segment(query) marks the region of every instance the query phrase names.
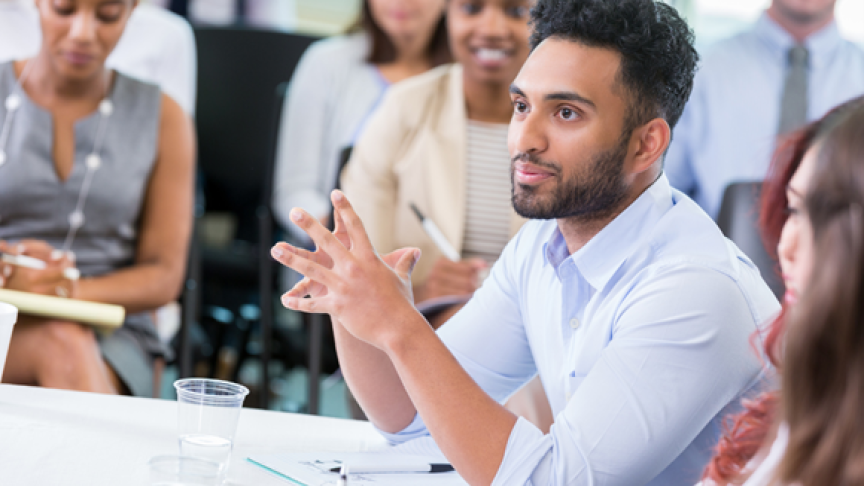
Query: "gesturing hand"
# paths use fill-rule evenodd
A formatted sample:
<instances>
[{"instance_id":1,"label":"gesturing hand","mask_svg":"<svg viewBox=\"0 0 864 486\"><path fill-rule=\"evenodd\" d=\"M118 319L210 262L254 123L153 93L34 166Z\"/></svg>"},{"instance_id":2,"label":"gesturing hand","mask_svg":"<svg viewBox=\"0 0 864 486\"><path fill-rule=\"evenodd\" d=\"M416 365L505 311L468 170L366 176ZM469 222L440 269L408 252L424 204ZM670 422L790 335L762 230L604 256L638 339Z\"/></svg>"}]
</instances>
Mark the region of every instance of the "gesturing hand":
<instances>
[{"instance_id":1,"label":"gesturing hand","mask_svg":"<svg viewBox=\"0 0 864 486\"><path fill-rule=\"evenodd\" d=\"M417 318L422 319L414 308L410 280L410 274L419 257L419 250L410 248L398 250L382 258L377 255L358 216L342 193L334 190L331 198L335 209L336 229L333 234L303 210L294 208L291 213L292 220L311 237L318 249L314 252L298 249L284 243L277 244L272 251L274 258L306 277L282 297L283 304L288 308L305 312L328 313L343 324L350 333L362 340L379 347L404 328L397 324L404 319Z\"/></svg>"}]
</instances>

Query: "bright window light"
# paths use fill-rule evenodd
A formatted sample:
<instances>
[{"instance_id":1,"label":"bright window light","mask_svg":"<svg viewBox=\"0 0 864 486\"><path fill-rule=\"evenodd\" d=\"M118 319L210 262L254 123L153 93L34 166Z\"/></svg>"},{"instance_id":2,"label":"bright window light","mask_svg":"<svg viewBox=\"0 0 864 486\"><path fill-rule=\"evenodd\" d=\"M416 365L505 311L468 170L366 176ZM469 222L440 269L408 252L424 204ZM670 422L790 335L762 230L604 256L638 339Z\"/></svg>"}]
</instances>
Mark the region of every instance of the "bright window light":
<instances>
[{"instance_id":1,"label":"bright window light","mask_svg":"<svg viewBox=\"0 0 864 486\"><path fill-rule=\"evenodd\" d=\"M701 50L717 41L730 36L747 28L770 4L772 0L673 0L669 2L681 8L686 13L697 34L697 45ZM864 0L838 0L836 14L838 26L843 36L852 41L864 45Z\"/></svg>"}]
</instances>

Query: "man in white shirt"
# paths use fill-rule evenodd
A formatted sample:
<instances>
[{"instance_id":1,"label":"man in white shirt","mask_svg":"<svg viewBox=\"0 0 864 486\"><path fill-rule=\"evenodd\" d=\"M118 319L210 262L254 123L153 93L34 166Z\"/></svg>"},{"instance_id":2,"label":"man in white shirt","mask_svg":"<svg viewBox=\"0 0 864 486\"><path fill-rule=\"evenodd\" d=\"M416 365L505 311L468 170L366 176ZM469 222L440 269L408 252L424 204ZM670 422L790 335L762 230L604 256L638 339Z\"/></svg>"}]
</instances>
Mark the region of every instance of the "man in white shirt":
<instances>
[{"instance_id":1,"label":"man in white shirt","mask_svg":"<svg viewBox=\"0 0 864 486\"><path fill-rule=\"evenodd\" d=\"M712 217L717 218L725 188L735 182L760 181L765 178L778 135L782 135L822 116L833 107L864 93L864 50L840 36L834 16L836 0L772 0L771 5L750 30L719 43L708 53L697 74L692 95L670 146L665 169L672 185L691 196Z\"/></svg>"},{"instance_id":2,"label":"man in white shirt","mask_svg":"<svg viewBox=\"0 0 864 486\"><path fill-rule=\"evenodd\" d=\"M688 486L697 482L717 440L724 416L744 396L760 388L764 372L749 339L780 307L752 264L720 232L712 220L685 195L672 189L662 171L663 155L691 90L697 58L690 29L673 8L656 0L538 0L532 10L533 51L510 89L514 110L509 135L514 209L530 220L507 246L485 282L465 307L436 334L411 304L410 271L420 254L408 247L379 259L348 201L337 191L333 197L338 230L332 235L303 210L292 210L292 219L312 237L318 249L314 254L280 242L273 250L273 257L308 277L282 298L290 309L330 313L344 377L369 418L394 443L429 434L469 484L523 485ZM548 434L503 408L500 403L538 372L556 419Z\"/></svg>"},{"instance_id":3,"label":"man in white shirt","mask_svg":"<svg viewBox=\"0 0 864 486\"><path fill-rule=\"evenodd\" d=\"M108 66L135 77L157 84L189 114L194 114L196 89L197 58L194 35L188 22L176 15L160 8L144 3L136 7L119 42L106 62ZM25 58L35 55L41 44L41 37L38 12L32 0L0 0L0 62Z\"/></svg>"}]
</instances>

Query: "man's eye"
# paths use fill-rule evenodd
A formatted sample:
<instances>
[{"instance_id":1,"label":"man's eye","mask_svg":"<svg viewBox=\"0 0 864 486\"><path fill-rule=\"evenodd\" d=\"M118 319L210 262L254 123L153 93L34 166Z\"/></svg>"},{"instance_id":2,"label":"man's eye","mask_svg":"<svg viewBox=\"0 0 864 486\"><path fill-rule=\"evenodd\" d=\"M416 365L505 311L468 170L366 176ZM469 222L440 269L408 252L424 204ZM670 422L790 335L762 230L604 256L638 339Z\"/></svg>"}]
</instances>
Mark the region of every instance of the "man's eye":
<instances>
[{"instance_id":1,"label":"man's eye","mask_svg":"<svg viewBox=\"0 0 864 486\"><path fill-rule=\"evenodd\" d=\"M578 114L573 110L569 108L562 108L559 113L560 113L561 117L566 120L575 120L578 116Z\"/></svg>"},{"instance_id":2,"label":"man's eye","mask_svg":"<svg viewBox=\"0 0 864 486\"><path fill-rule=\"evenodd\" d=\"M514 111L518 113L522 113L526 112L528 108L526 103L519 101L517 101L513 103L514 107Z\"/></svg>"}]
</instances>

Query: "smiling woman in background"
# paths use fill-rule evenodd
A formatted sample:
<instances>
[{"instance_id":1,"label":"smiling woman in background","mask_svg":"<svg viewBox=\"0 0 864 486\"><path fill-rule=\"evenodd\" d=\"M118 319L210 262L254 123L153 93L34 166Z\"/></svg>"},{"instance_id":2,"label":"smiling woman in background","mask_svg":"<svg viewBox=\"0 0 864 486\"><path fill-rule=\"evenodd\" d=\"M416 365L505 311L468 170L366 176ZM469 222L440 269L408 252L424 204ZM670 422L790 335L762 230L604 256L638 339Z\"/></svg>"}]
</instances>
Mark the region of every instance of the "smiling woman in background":
<instances>
[{"instance_id":1,"label":"smiling woman in background","mask_svg":"<svg viewBox=\"0 0 864 486\"><path fill-rule=\"evenodd\" d=\"M107 337L97 336L91 328L72 322L21 316L14 330L3 377L5 382L100 392L152 395L154 362L166 355L149 312L176 298L181 287L192 217L194 138L191 120L174 101L160 92L159 88L105 68L105 61L120 38L137 0L36 0L43 35L41 49L33 59L0 64L0 232L0 251L24 254L47 261L47 269L40 270L2 265L2 283L4 288L122 305L128 314L122 327ZM79 282L64 279L62 269L76 264L83 277Z\"/></svg>"},{"instance_id":2,"label":"smiling woman in background","mask_svg":"<svg viewBox=\"0 0 864 486\"><path fill-rule=\"evenodd\" d=\"M527 20L531 2L527 0L451 0L448 5L447 15L451 49L458 64L444 66L392 88L359 141L343 176L343 189L363 221L376 250L383 254L405 246L421 248L423 255L412 275L416 302L452 295L468 296L476 290L483 270L494 261L524 221L515 214L510 202L510 158L507 146L507 129L513 112L508 89L529 53ZM449 261L426 233L410 205L415 204L423 214L437 225L451 245L462 257L461 261ZM445 312L439 319L430 319L434 326L440 325L449 313Z\"/></svg>"},{"instance_id":3,"label":"smiling woman in background","mask_svg":"<svg viewBox=\"0 0 864 486\"><path fill-rule=\"evenodd\" d=\"M342 150L355 144L369 117L391 84L451 61L444 18L445 0L364 0L361 15L354 33L316 42L304 54L293 77L283 110L274 183L274 211L284 227L288 228L297 240L308 243L308 237L290 221L289 212L294 207L302 207L323 221L329 220L330 210L329 194L336 184Z\"/></svg>"}]
</instances>

